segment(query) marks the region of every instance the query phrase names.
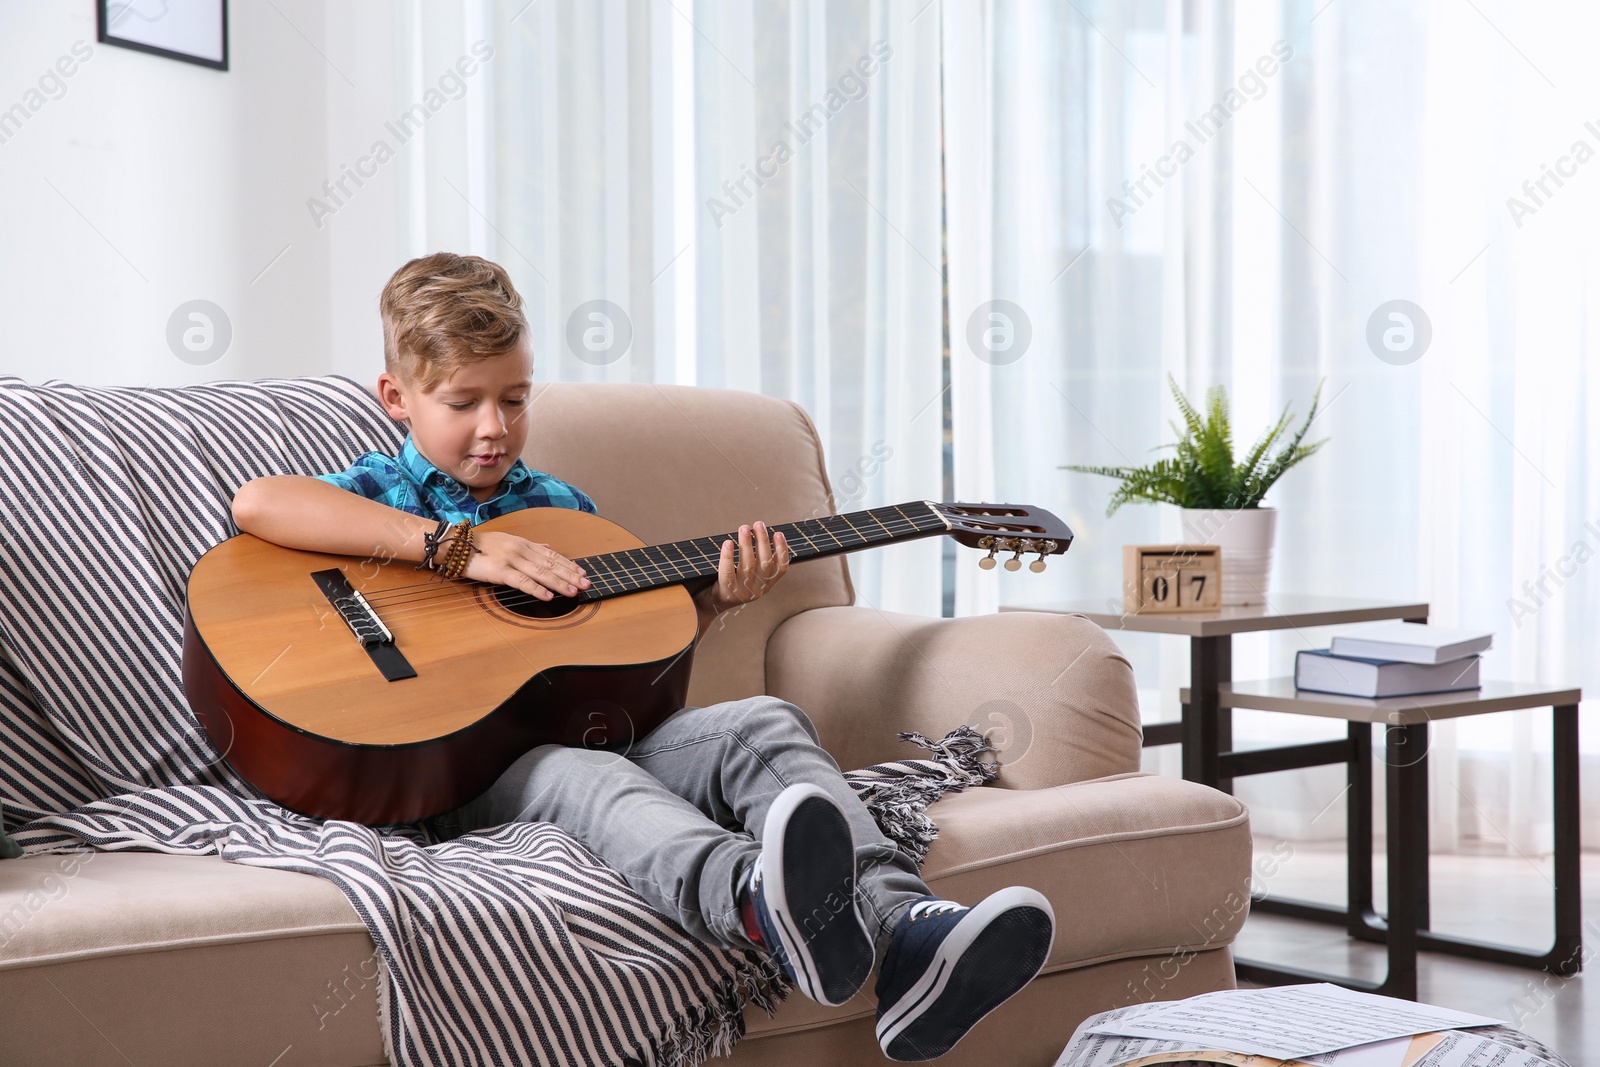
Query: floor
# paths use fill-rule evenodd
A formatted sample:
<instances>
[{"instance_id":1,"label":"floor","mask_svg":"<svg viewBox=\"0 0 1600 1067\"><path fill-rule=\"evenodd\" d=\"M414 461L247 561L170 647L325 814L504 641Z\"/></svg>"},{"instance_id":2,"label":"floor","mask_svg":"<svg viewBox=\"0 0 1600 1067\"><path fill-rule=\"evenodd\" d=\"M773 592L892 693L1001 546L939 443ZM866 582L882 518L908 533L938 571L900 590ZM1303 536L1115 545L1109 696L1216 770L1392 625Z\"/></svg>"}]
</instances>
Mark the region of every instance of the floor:
<instances>
[{"instance_id":1,"label":"floor","mask_svg":"<svg viewBox=\"0 0 1600 1067\"><path fill-rule=\"evenodd\" d=\"M1586 853L1583 860L1586 971L1566 979L1540 972L1424 952L1419 959L1419 1000L1501 1019L1533 1035L1566 1058L1573 1067L1600 1066L1600 854ZM1548 947L1552 939L1550 861L1507 856L1490 846L1480 854L1431 856L1433 928L1438 931L1534 948ZM1337 926L1257 913L1249 918L1234 948L1237 956L1273 963L1300 966L1377 980L1386 968L1382 945L1351 941ZM1343 842L1292 843L1293 852L1266 887L1273 895L1343 904L1344 868ZM1383 863L1381 839L1374 867L1380 910L1383 906ZM1277 841L1256 837L1257 855L1270 855Z\"/></svg>"}]
</instances>

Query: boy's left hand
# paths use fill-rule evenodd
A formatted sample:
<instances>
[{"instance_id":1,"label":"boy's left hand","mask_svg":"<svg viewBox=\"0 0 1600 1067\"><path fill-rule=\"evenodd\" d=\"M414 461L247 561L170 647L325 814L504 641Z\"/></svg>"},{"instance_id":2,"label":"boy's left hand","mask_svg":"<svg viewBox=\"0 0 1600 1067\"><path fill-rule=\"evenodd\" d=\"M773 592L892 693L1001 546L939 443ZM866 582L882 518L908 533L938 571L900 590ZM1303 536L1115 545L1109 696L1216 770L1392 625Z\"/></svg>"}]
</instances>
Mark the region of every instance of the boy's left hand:
<instances>
[{"instance_id":1,"label":"boy's left hand","mask_svg":"<svg viewBox=\"0 0 1600 1067\"><path fill-rule=\"evenodd\" d=\"M791 554L787 541L782 533L770 533L764 522L757 521L753 526L742 525L738 532L737 550L733 539L725 540L721 547L717 583L710 589L709 604L713 611L719 613L741 604L755 600L771 590L787 572Z\"/></svg>"}]
</instances>

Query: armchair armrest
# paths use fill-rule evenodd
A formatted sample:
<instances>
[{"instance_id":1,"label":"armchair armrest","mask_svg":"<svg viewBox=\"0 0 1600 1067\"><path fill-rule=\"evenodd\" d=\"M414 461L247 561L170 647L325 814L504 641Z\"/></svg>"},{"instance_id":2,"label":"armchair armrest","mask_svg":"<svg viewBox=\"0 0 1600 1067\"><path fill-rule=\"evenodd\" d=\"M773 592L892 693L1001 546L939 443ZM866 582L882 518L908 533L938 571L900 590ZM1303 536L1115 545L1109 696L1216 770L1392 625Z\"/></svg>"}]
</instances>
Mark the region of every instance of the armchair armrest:
<instances>
[{"instance_id":1,"label":"armchair armrest","mask_svg":"<svg viewBox=\"0 0 1600 1067\"><path fill-rule=\"evenodd\" d=\"M823 745L845 769L919 754L895 733L915 730L937 739L959 724L976 726L998 748L1003 771L996 785L1017 789L1045 788L1139 770L1142 735L1132 666L1108 635L1084 616L1020 611L946 620L885 612L866 606L813 608L790 617L771 635L766 650L767 692L800 706L815 723Z\"/></svg>"}]
</instances>

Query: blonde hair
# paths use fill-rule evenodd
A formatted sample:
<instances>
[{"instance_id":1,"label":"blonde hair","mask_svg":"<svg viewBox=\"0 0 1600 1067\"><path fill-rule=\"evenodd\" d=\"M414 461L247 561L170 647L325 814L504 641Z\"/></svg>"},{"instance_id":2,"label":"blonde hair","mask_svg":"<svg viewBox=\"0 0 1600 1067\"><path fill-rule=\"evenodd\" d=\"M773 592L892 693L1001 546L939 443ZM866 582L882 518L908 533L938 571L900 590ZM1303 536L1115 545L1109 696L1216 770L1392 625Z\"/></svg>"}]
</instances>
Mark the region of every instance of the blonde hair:
<instances>
[{"instance_id":1,"label":"blonde hair","mask_svg":"<svg viewBox=\"0 0 1600 1067\"><path fill-rule=\"evenodd\" d=\"M504 268L481 257L439 252L409 261L394 273L380 295L379 308L382 321L386 371L427 392L463 366L504 354L519 345L528 330L521 299Z\"/></svg>"}]
</instances>

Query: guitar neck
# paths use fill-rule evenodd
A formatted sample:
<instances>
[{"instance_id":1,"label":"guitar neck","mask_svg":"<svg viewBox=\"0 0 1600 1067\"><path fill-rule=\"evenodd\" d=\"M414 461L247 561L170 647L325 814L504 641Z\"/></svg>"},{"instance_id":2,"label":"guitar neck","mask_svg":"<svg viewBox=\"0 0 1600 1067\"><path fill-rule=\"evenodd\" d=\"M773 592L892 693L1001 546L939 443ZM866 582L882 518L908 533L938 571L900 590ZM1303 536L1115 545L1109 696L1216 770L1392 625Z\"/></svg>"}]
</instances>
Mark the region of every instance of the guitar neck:
<instances>
[{"instance_id":1,"label":"guitar neck","mask_svg":"<svg viewBox=\"0 0 1600 1067\"><path fill-rule=\"evenodd\" d=\"M579 558L574 561L584 568L592 585L575 599L588 601L717 576L722 542L739 539L737 531ZM899 541L906 541L948 532L951 525L925 500L771 526L768 533L782 533L789 544L792 561L798 562Z\"/></svg>"}]
</instances>

